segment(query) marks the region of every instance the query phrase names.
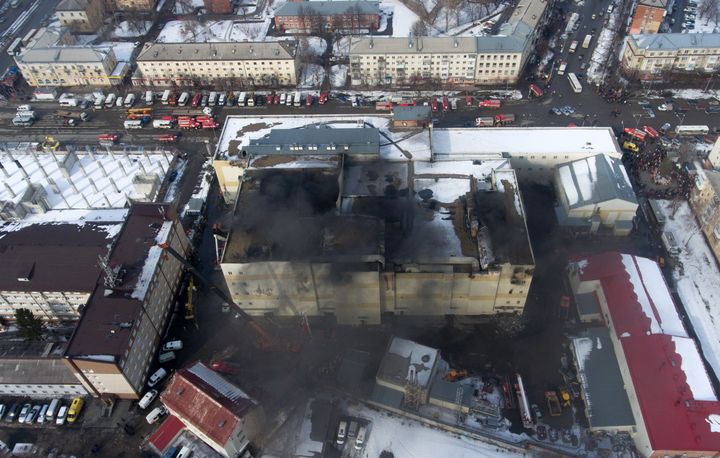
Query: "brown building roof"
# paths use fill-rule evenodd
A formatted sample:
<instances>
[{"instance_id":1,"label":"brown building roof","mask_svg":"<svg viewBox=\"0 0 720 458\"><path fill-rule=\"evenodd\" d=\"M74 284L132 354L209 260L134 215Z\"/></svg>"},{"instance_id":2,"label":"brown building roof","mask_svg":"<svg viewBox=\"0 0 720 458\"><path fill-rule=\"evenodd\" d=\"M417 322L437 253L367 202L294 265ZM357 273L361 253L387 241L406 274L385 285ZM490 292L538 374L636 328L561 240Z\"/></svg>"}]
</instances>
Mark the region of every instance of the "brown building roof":
<instances>
[{"instance_id":1,"label":"brown building roof","mask_svg":"<svg viewBox=\"0 0 720 458\"><path fill-rule=\"evenodd\" d=\"M193 366L178 371L171 379L167 387L161 396L162 403L186 424L201 431L216 442L223 445L228 441L236 426L247 413L256 405L255 401L240 389L200 362L196 362Z\"/></svg>"},{"instance_id":2,"label":"brown building roof","mask_svg":"<svg viewBox=\"0 0 720 458\"><path fill-rule=\"evenodd\" d=\"M133 323L142 314L142 301L132 297L151 248L157 244L156 239L165 220L163 215L170 210L167 204L137 203L131 207L126 221L111 252L109 263L110 267L121 266L124 272L114 289L107 289L103 281L99 281L88 303L68 346L66 356L79 357L86 355L102 355L108 357L120 357L127 347Z\"/></svg>"},{"instance_id":3,"label":"brown building roof","mask_svg":"<svg viewBox=\"0 0 720 458\"><path fill-rule=\"evenodd\" d=\"M81 292L91 292L94 288L100 272L98 265L98 256L106 254L118 223L109 224L89 223L83 225L69 224L40 224L26 225L10 224L0 228L0 290L6 291Z\"/></svg>"}]
</instances>

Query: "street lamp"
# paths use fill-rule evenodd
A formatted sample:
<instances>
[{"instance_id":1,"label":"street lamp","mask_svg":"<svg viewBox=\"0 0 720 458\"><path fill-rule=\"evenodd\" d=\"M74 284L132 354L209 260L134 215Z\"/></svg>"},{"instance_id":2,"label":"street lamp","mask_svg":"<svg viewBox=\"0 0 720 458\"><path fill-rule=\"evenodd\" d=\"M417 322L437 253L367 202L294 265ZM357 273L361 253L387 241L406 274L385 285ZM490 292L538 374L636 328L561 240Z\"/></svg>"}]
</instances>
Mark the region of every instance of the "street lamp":
<instances>
[{"instance_id":1,"label":"street lamp","mask_svg":"<svg viewBox=\"0 0 720 458\"><path fill-rule=\"evenodd\" d=\"M632 115L635 118L636 122L635 128L637 129L640 120L643 116L642 114L636 113Z\"/></svg>"},{"instance_id":2,"label":"street lamp","mask_svg":"<svg viewBox=\"0 0 720 458\"><path fill-rule=\"evenodd\" d=\"M686 114L684 113L676 112L675 114L678 119L681 122L677 125L679 126L681 126L683 125Z\"/></svg>"}]
</instances>

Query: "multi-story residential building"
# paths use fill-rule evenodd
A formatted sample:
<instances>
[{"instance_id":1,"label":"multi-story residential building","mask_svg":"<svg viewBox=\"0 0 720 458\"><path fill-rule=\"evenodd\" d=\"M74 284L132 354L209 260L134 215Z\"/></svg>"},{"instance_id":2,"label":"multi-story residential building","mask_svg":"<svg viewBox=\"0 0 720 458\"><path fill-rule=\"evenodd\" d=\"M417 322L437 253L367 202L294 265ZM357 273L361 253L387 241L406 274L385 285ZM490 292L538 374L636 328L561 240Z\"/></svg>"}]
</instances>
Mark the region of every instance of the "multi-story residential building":
<instances>
[{"instance_id":1,"label":"multi-story residential building","mask_svg":"<svg viewBox=\"0 0 720 458\"><path fill-rule=\"evenodd\" d=\"M33 87L84 86L107 86L120 84L127 71L129 65L125 62L119 62L111 46L89 46L65 45L45 39L45 35L56 35L46 32L42 37L38 38L30 48L15 56L15 61L28 84Z\"/></svg>"},{"instance_id":2,"label":"multi-story residential building","mask_svg":"<svg viewBox=\"0 0 720 458\"><path fill-rule=\"evenodd\" d=\"M630 35L643 34L655 34L659 32L663 20L667 12L667 0L641 0L637 5L631 23L629 33Z\"/></svg>"},{"instance_id":3,"label":"multi-story residential building","mask_svg":"<svg viewBox=\"0 0 720 458\"><path fill-rule=\"evenodd\" d=\"M338 1L330 1L286 2L276 10L274 20L277 31L328 32L346 30L350 31L365 30L373 31L378 29L380 24L380 12L379 3L375 1L357 0L342 0Z\"/></svg>"},{"instance_id":4,"label":"multi-story residential building","mask_svg":"<svg viewBox=\"0 0 720 458\"><path fill-rule=\"evenodd\" d=\"M137 69L132 79L134 85L167 86L174 84L182 86L198 84L205 85L223 81L232 82L238 85L269 86L291 86L297 84L296 52L298 43L294 41L278 41L272 42L178 43L147 43L137 57Z\"/></svg>"},{"instance_id":5,"label":"multi-story residential building","mask_svg":"<svg viewBox=\"0 0 720 458\"><path fill-rule=\"evenodd\" d=\"M621 67L624 73L630 78L649 79L661 78L669 73L698 73L709 73L717 71L720 66L720 34L698 33L700 34L664 33L662 34L645 34L628 36L621 60Z\"/></svg>"},{"instance_id":6,"label":"multi-story residential building","mask_svg":"<svg viewBox=\"0 0 720 458\"><path fill-rule=\"evenodd\" d=\"M94 288L101 272L97 264L98 257L107 254L107 245L113 242L112 235L121 223L101 224L88 222L83 224L24 225L18 228L11 224L0 230L0 318L7 322L14 322L16 310L22 308L30 310L34 315L48 322L77 321Z\"/></svg>"},{"instance_id":7,"label":"multi-story residential building","mask_svg":"<svg viewBox=\"0 0 720 458\"><path fill-rule=\"evenodd\" d=\"M711 249L718 263L720 263L720 171L712 170L699 170L696 179L696 184L691 193L690 204L693 211Z\"/></svg>"},{"instance_id":8,"label":"multi-story residential building","mask_svg":"<svg viewBox=\"0 0 720 458\"><path fill-rule=\"evenodd\" d=\"M233 12L233 2L230 0L203 0L204 5L207 13L212 14L229 14Z\"/></svg>"},{"instance_id":9,"label":"multi-story residential building","mask_svg":"<svg viewBox=\"0 0 720 458\"><path fill-rule=\"evenodd\" d=\"M95 288L65 352L65 360L77 378L94 397L115 396L122 399L137 399L143 389L154 356L170 314L175 294L183 272L183 264L172 256L165 254L159 244L167 244L181 255L187 255L190 245L184 230L168 204L136 203L131 206L128 216L109 255L104 261L104 275Z\"/></svg>"},{"instance_id":10,"label":"multi-story residential building","mask_svg":"<svg viewBox=\"0 0 720 458\"><path fill-rule=\"evenodd\" d=\"M470 85L512 83L517 80L534 48L538 31L545 22L548 12L548 2L541 0L531 0L517 6L507 23L502 26L498 36L476 37L430 37L388 38L366 37L353 40L350 50L350 76L353 85L408 85L423 82L442 83L452 85Z\"/></svg>"},{"instance_id":11,"label":"multi-story residential building","mask_svg":"<svg viewBox=\"0 0 720 458\"><path fill-rule=\"evenodd\" d=\"M56 14L61 25L75 32L96 32L102 24L105 16L105 4L103 0L62 0L56 8Z\"/></svg>"},{"instance_id":12,"label":"multi-story residential building","mask_svg":"<svg viewBox=\"0 0 720 458\"><path fill-rule=\"evenodd\" d=\"M257 436L265 421L265 413L261 405L241 389L199 361L175 373L162 393L160 399L171 415L181 421L186 428L210 446L223 457L238 457Z\"/></svg>"}]
</instances>

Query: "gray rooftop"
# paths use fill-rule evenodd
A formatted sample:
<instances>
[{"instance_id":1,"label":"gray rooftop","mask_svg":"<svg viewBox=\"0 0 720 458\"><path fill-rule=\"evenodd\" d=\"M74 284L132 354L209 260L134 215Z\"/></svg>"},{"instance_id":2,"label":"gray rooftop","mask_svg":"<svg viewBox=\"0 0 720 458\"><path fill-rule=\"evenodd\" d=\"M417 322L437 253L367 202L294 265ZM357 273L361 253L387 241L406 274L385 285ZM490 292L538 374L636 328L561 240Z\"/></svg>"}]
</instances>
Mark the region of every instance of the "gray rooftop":
<instances>
[{"instance_id":1,"label":"gray rooftop","mask_svg":"<svg viewBox=\"0 0 720 458\"><path fill-rule=\"evenodd\" d=\"M575 199L568 198L569 208L573 209L617 199L637 204L637 199L621 160L604 154L600 154L560 165L556 168L556 177L559 181L559 186L567 196L573 195L578 197ZM563 178L563 174L569 178L569 180Z\"/></svg>"},{"instance_id":2,"label":"gray rooftop","mask_svg":"<svg viewBox=\"0 0 720 458\"><path fill-rule=\"evenodd\" d=\"M462 394L461 405L466 406L471 406L473 398L473 389L472 385L460 383L461 382L451 382L444 380L443 375L439 372L435 374L435 376L429 394L431 398L451 403L456 403L457 397L457 390L461 388Z\"/></svg>"},{"instance_id":3,"label":"gray rooftop","mask_svg":"<svg viewBox=\"0 0 720 458\"><path fill-rule=\"evenodd\" d=\"M146 43L138 55L136 60L140 62L173 61L213 61L228 60L232 61L241 60L271 60L294 59L297 41L289 40L282 41L252 42L189 43Z\"/></svg>"},{"instance_id":4,"label":"gray rooftop","mask_svg":"<svg viewBox=\"0 0 720 458\"><path fill-rule=\"evenodd\" d=\"M587 329L585 336L573 339L578 377L583 388L585 396L588 417L591 427L595 428L614 427L625 427L635 425L635 421L630 407L617 360L607 328L603 327L594 327ZM580 357L584 358L583 362L576 360Z\"/></svg>"},{"instance_id":5,"label":"gray rooftop","mask_svg":"<svg viewBox=\"0 0 720 458\"><path fill-rule=\"evenodd\" d=\"M0 384L6 384L23 385L30 384L34 385L43 384L81 385L79 381L71 372L61 358L49 359L45 359L22 359L18 360L10 359L0 359Z\"/></svg>"},{"instance_id":6,"label":"gray rooftop","mask_svg":"<svg viewBox=\"0 0 720 458\"><path fill-rule=\"evenodd\" d=\"M720 34L716 33L663 33L659 34L641 34L631 35L630 39L634 40L638 48L657 51L664 50L668 51L682 49L707 48L720 48Z\"/></svg>"},{"instance_id":7,"label":"gray rooftop","mask_svg":"<svg viewBox=\"0 0 720 458\"><path fill-rule=\"evenodd\" d=\"M300 15L309 16L327 16L349 14L380 14L379 2L363 1L341 0L343 1L318 1L296 2L286 2L275 12L275 16L296 16Z\"/></svg>"},{"instance_id":8,"label":"gray rooftop","mask_svg":"<svg viewBox=\"0 0 720 458\"><path fill-rule=\"evenodd\" d=\"M249 145L245 146L244 151L249 154L258 155L315 155L313 156L344 154L363 155L379 155L380 147L379 131L375 128L333 128L323 125L319 125L292 129L273 129L270 133L259 139L251 140Z\"/></svg>"},{"instance_id":9,"label":"gray rooftop","mask_svg":"<svg viewBox=\"0 0 720 458\"><path fill-rule=\"evenodd\" d=\"M397 106L393 108L393 119L397 121L423 121L431 119L431 106L418 105L420 106Z\"/></svg>"},{"instance_id":10,"label":"gray rooftop","mask_svg":"<svg viewBox=\"0 0 720 458\"><path fill-rule=\"evenodd\" d=\"M87 8L89 3L88 0L63 0L56 6L56 11L85 11Z\"/></svg>"},{"instance_id":11,"label":"gray rooftop","mask_svg":"<svg viewBox=\"0 0 720 458\"><path fill-rule=\"evenodd\" d=\"M98 47L72 46L68 47L34 48L28 50L16 57L16 61L23 64L60 63L102 63L110 56L114 56L112 49L109 47Z\"/></svg>"},{"instance_id":12,"label":"gray rooftop","mask_svg":"<svg viewBox=\"0 0 720 458\"><path fill-rule=\"evenodd\" d=\"M435 53L456 54L464 54L475 53L477 48L475 42L476 38L472 37L440 37L390 38L364 37L362 38L354 39L351 45L350 54L431 54Z\"/></svg>"}]
</instances>

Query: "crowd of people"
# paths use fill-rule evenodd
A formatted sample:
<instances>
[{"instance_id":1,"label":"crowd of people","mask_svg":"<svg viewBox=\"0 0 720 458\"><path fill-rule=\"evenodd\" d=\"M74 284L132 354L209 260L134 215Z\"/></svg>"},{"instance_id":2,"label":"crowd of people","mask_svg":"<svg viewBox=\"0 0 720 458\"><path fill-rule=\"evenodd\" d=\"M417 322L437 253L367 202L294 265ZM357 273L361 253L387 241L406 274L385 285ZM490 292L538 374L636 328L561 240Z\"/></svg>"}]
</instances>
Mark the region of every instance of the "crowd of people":
<instances>
[{"instance_id":1,"label":"crowd of people","mask_svg":"<svg viewBox=\"0 0 720 458\"><path fill-rule=\"evenodd\" d=\"M638 191L647 197L665 199L679 198L689 199L693 181L686 169L674 163L667 164L667 153L661 146L649 144L651 145L640 145L640 151L636 153L627 153L624 158L625 165L638 187Z\"/></svg>"}]
</instances>

